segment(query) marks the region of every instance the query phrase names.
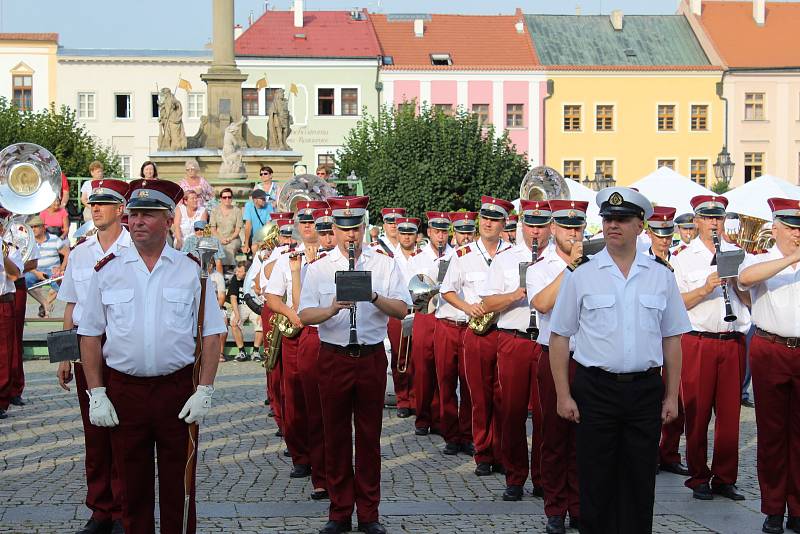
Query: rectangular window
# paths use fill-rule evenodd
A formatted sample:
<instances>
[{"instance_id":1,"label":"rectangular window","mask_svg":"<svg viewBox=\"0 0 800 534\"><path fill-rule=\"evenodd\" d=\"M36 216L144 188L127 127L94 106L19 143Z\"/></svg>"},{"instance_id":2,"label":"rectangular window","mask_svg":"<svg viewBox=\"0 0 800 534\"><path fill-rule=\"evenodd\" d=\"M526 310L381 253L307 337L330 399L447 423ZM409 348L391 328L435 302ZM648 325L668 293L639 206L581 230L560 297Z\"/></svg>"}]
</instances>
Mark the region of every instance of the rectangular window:
<instances>
[{"instance_id":1,"label":"rectangular window","mask_svg":"<svg viewBox=\"0 0 800 534\"><path fill-rule=\"evenodd\" d=\"M12 77L13 89L13 104L21 111L32 111L32 75L13 75Z\"/></svg>"},{"instance_id":2,"label":"rectangular window","mask_svg":"<svg viewBox=\"0 0 800 534\"><path fill-rule=\"evenodd\" d=\"M343 88L341 91L341 115L354 116L359 115L358 98L358 88Z\"/></svg>"},{"instance_id":3,"label":"rectangular window","mask_svg":"<svg viewBox=\"0 0 800 534\"><path fill-rule=\"evenodd\" d=\"M764 171L764 152L746 152L744 156L744 182L746 183L753 179L760 177Z\"/></svg>"},{"instance_id":4,"label":"rectangular window","mask_svg":"<svg viewBox=\"0 0 800 534\"><path fill-rule=\"evenodd\" d=\"M610 179L614 179L613 160L597 160L596 165L595 172L602 172L604 178Z\"/></svg>"},{"instance_id":5,"label":"rectangular window","mask_svg":"<svg viewBox=\"0 0 800 534\"><path fill-rule=\"evenodd\" d=\"M481 126L486 125L490 123L489 116L489 104L472 104L472 113L477 116L478 121Z\"/></svg>"},{"instance_id":6,"label":"rectangular window","mask_svg":"<svg viewBox=\"0 0 800 534\"><path fill-rule=\"evenodd\" d=\"M434 110L442 113L449 116L453 116L454 112L453 111L453 104L434 104L433 107Z\"/></svg>"},{"instance_id":7,"label":"rectangular window","mask_svg":"<svg viewBox=\"0 0 800 534\"><path fill-rule=\"evenodd\" d=\"M449 66L453 64L452 59L449 53L441 53L439 54L430 54L431 60L431 64L435 66Z\"/></svg>"},{"instance_id":8,"label":"rectangular window","mask_svg":"<svg viewBox=\"0 0 800 534\"><path fill-rule=\"evenodd\" d=\"M317 166L325 166L330 169L334 169L334 155L331 153L326 153L324 154L319 154L317 157Z\"/></svg>"},{"instance_id":9,"label":"rectangular window","mask_svg":"<svg viewBox=\"0 0 800 534\"><path fill-rule=\"evenodd\" d=\"M675 105L658 105L658 131L675 131Z\"/></svg>"},{"instance_id":10,"label":"rectangular window","mask_svg":"<svg viewBox=\"0 0 800 534\"><path fill-rule=\"evenodd\" d=\"M155 119L159 118L159 97L158 93L151 93L151 117Z\"/></svg>"},{"instance_id":11,"label":"rectangular window","mask_svg":"<svg viewBox=\"0 0 800 534\"><path fill-rule=\"evenodd\" d=\"M192 92L187 94L187 119L198 119L205 114L205 93Z\"/></svg>"},{"instance_id":12,"label":"rectangular window","mask_svg":"<svg viewBox=\"0 0 800 534\"><path fill-rule=\"evenodd\" d=\"M657 168L663 167L667 167L672 170L675 170L675 160L673 159L660 159L658 160L657 161Z\"/></svg>"},{"instance_id":13,"label":"rectangular window","mask_svg":"<svg viewBox=\"0 0 800 534\"><path fill-rule=\"evenodd\" d=\"M690 175L691 179L700 185L704 187L706 186L707 176L707 169L708 165L707 160L701 159L692 159L690 162Z\"/></svg>"},{"instance_id":14,"label":"rectangular window","mask_svg":"<svg viewBox=\"0 0 800 534\"><path fill-rule=\"evenodd\" d=\"M563 127L564 131L581 131L581 105L563 105Z\"/></svg>"},{"instance_id":15,"label":"rectangular window","mask_svg":"<svg viewBox=\"0 0 800 534\"><path fill-rule=\"evenodd\" d=\"M122 176L125 178L131 178L131 165L132 157L128 155L120 155L120 161L122 169Z\"/></svg>"},{"instance_id":16,"label":"rectangular window","mask_svg":"<svg viewBox=\"0 0 800 534\"><path fill-rule=\"evenodd\" d=\"M131 95L132 94L126 93L122 94L115 94L115 118L120 119L128 119L132 118Z\"/></svg>"},{"instance_id":17,"label":"rectangular window","mask_svg":"<svg viewBox=\"0 0 800 534\"><path fill-rule=\"evenodd\" d=\"M334 106L335 90L332 88L320 88L318 91L318 107L317 114L321 116L330 116L334 115Z\"/></svg>"},{"instance_id":18,"label":"rectangular window","mask_svg":"<svg viewBox=\"0 0 800 534\"><path fill-rule=\"evenodd\" d=\"M613 113L614 105L596 105L596 131L613 131Z\"/></svg>"},{"instance_id":19,"label":"rectangular window","mask_svg":"<svg viewBox=\"0 0 800 534\"><path fill-rule=\"evenodd\" d=\"M246 116L256 116L259 114L258 97L258 90L254 88L242 88L242 114Z\"/></svg>"},{"instance_id":20,"label":"rectangular window","mask_svg":"<svg viewBox=\"0 0 800 534\"><path fill-rule=\"evenodd\" d=\"M765 93L745 93L745 120L764 120L765 116L764 111Z\"/></svg>"},{"instance_id":21,"label":"rectangular window","mask_svg":"<svg viewBox=\"0 0 800 534\"><path fill-rule=\"evenodd\" d=\"M523 112L524 108L524 104L507 104L506 119L506 128L520 128L524 127Z\"/></svg>"},{"instance_id":22,"label":"rectangular window","mask_svg":"<svg viewBox=\"0 0 800 534\"><path fill-rule=\"evenodd\" d=\"M563 166L563 177L571 179L580 182L581 178L581 160L565 160Z\"/></svg>"},{"instance_id":23,"label":"rectangular window","mask_svg":"<svg viewBox=\"0 0 800 534\"><path fill-rule=\"evenodd\" d=\"M95 101L96 97L95 93L78 93L78 118L83 120L96 118L96 114Z\"/></svg>"},{"instance_id":24,"label":"rectangular window","mask_svg":"<svg viewBox=\"0 0 800 534\"><path fill-rule=\"evenodd\" d=\"M691 105L691 131L708 131L708 105Z\"/></svg>"}]
</instances>

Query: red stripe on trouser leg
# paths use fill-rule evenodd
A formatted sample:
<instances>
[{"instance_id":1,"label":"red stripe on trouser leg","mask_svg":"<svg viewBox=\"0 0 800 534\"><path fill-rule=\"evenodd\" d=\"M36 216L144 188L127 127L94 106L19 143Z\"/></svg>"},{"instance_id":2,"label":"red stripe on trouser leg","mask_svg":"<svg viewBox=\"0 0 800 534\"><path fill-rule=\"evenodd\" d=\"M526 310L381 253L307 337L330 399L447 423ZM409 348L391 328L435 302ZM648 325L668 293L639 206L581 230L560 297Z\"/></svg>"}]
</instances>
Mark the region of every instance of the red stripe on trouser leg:
<instances>
[{"instance_id":1,"label":"red stripe on trouser leg","mask_svg":"<svg viewBox=\"0 0 800 534\"><path fill-rule=\"evenodd\" d=\"M13 397L22 395L25 385L25 379L23 361L23 335L26 311L27 295L24 279L20 279L21 284L14 283L16 287L14 301L14 308L16 327L16 338L17 344L14 353L14 357L12 363L12 373L11 396Z\"/></svg>"},{"instance_id":2,"label":"red stripe on trouser leg","mask_svg":"<svg viewBox=\"0 0 800 534\"><path fill-rule=\"evenodd\" d=\"M498 333L496 329L488 334L481 336L476 335L471 329L467 329L464 338L464 353L466 381L469 387L472 404L472 424L473 438L476 451L475 458L476 463L502 463L501 447L502 437L501 423L501 407L500 390L497 369L497 343Z\"/></svg>"},{"instance_id":3,"label":"red stripe on trouser leg","mask_svg":"<svg viewBox=\"0 0 800 534\"><path fill-rule=\"evenodd\" d=\"M750 361L754 393L756 400L755 410L757 427L757 470L761 496L761 512L770 515L783 515L787 507L790 516L800 516L800 349L793 349L769 341L755 335L750 342Z\"/></svg>"},{"instance_id":4,"label":"red stripe on trouser leg","mask_svg":"<svg viewBox=\"0 0 800 534\"><path fill-rule=\"evenodd\" d=\"M283 405L284 411L283 415L285 424L283 432L285 441L294 465L310 465L308 438L308 424L303 391L298 364L299 335L293 339L283 338L282 343L282 361L283 365L282 380Z\"/></svg>"},{"instance_id":5,"label":"red stripe on trouser leg","mask_svg":"<svg viewBox=\"0 0 800 534\"><path fill-rule=\"evenodd\" d=\"M442 321L437 321L436 325L434 346L436 371L440 401L440 430L445 442L467 444L472 442L472 406L464 368L463 347L464 336L466 328L452 325Z\"/></svg>"},{"instance_id":6,"label":"red stripe on trouser leg","mask_svg":"<svg viewBox=\"0 0 800 534\"><path fill-rule=\"evenodd\" d=\"M703 483L720 484L734 484L737 478L738 466L738 445L741 390L740 359L745 347L744 336L727 340L707 338L684 334L681 339L683 359L682 364L681 383L686 421L686 458L691 477L684 483L692 489ZM712 409L715 415L714 448L712 464L710 470L707 463L708 442L707 435Z\"/></svg>"},{"instance_id":7,"label":"red stripe on trouser leg","mask_svg":"<svg viewBox=\"0 0 800 534\"><path fill-rule=\"evenodd\" d=\"M661 439L659 447L659 464L663 465L668 464L675 464L681 462L681 456L679 452L680 437L684 433L685 421L685 413L682 395L679 390L678 401L678 416L671 422L662 426Z\"/></svg>"},{"instance_id":8,"label":"red stripe on trouser leg","mask_svg":"<svg viewBox=\"0 0 800 534\"><path fill-rule=\"evenodd\" d=\"M349 520L356 505L359 523L378 521L378 507L380 500L380 438L386 381L387 360L383 349L357 359L331 350L321 345L319 353L319 384L325 435L325 455L328 490L330 497L329 519L337 521ZM355 474L353 467L353 425L355 429Z\"/></svg>"},{"instance_id":9,"label":"red stripe on trouser leg","mask_svg":"<svg viewBox=\"0 0 800 534\"><path fill-rule=\"evenodd\" d=\"M502 414L501 424L502 430L502 438L501 447L503 463L506 469L506 484L511 485L524 485L530 468L532 482L536 486L541 486L540 459L541 437L541 415L536 377L541 348L531 340L513 336L504 332L500 332L497 343L497 363L501 394ZM526 426L528 405L534 406L533 415L533 432L529 466L529 457Z\"/></svg>"},{"instance_id":10,"label":"red stripe on trouser leg","mask_svg":"<svg viewBox=\"0 0 800 534\"><path fill-rule=\"evenodd\" d=\"M0 304L0 410L8 409L10 402L12 388L14 357L17 349L16 332L16 326L13 302L4 302Z\"/></svg>"},{"instance_id":11,"label":"red stripe on trouser leg","mask_svg":"<svg viewBox=\"0 0 800 534\"><path fill-rule=\"evenodd\" d=\"M437 377L434 353L434 332L436 325L436 320L432 314L415 313L412 329L412 355L414 375L413 382L416 415L415 426L419 428L426 428L439 426L439 414L433 411L432 407L437 387Z\"/></svg>"},{"instance_id":12,"label":"red stripe on trouser leg","mask_svg":"<svg viewBox=\"0 0 800 534\"><path fill-rule=\"evenodd\" d=\"M319 381L318 360L320 343L317 328L305 327L300 336L298 354L298 367L300 374L307 416L309 456L312 469L311 479L314 489L327 488L324 452L324 442L325 438L322 417L322 411L319 394Z\"/></svg>"},{"instance_id":13,"label":"red stripe on trouser leg","mask_svg":"<svg viewBox=\"0 0 800 534\"><path fill-rule=\"evenodd\" d=\"M571 518L580 518L578 475L577 468L575 425L557 415L557 399L548 352L542 351L539 361L537 377L538 381L542 418L541 473L544 493L544 509L547 516L565 516L568 511ZM571 383L575 373L575 362L570 358L569 367L569 379Z\"/></svg>"},{"instance_id":14,"label":"red stripe on trouser leg","mask_svg":"<svg viewBox=\"0 0 800 534\"><path fill-rule=\"evenodd\" d=\"M410 339L403 339L401 345L402 331L402 324L400 320L395 318L390 317L388 321L387 330L391 348L392 359L391 360L391 368L392 376L396 398L396 404L397 408L410 408L414 407L414 396L412 383L413 367L412 348L408 346L411 341ZM405 372L399 372L397 368L401 368L406 367Z\"/></svg>"}]
</instances>

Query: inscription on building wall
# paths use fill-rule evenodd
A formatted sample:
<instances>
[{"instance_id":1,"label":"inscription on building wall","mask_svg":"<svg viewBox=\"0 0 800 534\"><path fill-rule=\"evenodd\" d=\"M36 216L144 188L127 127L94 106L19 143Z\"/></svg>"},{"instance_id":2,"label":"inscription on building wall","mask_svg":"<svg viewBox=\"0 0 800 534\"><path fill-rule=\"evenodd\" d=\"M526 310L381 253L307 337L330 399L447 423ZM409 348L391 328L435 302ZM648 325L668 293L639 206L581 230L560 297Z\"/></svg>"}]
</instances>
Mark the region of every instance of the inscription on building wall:
<instances>
[{"instance_id":1,"label":"inscription on building wall","mask_svg":"<svg viewBox=\"0 0 800 534\"><path fill-rule=\"evenodd\" d=\"M292 130L291 141L298 144L310 144L314 145L325 144L329 144L329 131L326 129L300 127Z\"/></svg>"}]
</instances>

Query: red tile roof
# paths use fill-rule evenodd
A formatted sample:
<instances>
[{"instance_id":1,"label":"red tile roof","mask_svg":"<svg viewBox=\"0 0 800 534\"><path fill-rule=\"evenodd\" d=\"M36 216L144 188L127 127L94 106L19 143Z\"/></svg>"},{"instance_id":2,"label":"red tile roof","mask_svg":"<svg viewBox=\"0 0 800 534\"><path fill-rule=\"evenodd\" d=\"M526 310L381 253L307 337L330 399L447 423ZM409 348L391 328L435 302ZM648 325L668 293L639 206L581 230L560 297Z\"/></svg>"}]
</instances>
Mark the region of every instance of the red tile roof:
<instances>
[{"instance_id":1,"label":"red tile roof","mask_svg":"<svg viewBox=\"0 0 800 534\"><path fill-rule=\"evenodd\" d=\"M0 33L0 40L6 41L11 40L40 41L49 41L58 42L59 34L57 33Z\"/></svg>"},{"instance_id":2,"label":"red tile roof","mask_svg":"<svg viewBox=\"0 0 800 534\"><path fill-rule=\"evenodd\" d=\"M376 58L380 53L380 47L368 15L365 9L360 16L365 20L354 20L348 11L305 11L303 28L294 27L294 13L290 11L267 11L235 41L235 55L241 56L312 58Z\"/></svg>"},{"instance_id":3,"label":"red tile roof","mask_svg":"<svg viewBox=\"0 0 800 534\"><path fill-rule=\"evenodd\" d=\"M519 10L514 16L459 15L434 14L425 16L423 37L416 37L414 31L414 21L412 17L396 20L390 15L370 15L383 51L383 56L392 56L394 69L433 70L518 70L523 67L528 69L540 64L525 25L519 34L514 27L517 22L525 22ZM452 66L432 66L430 54L449 53L452 60Z\"/></svg>"},{"instance_id":4,"label":"red tile roof","mask_svg":"<svg viewBox=\"0 0 800 534\"><path fill-rule=\"evenodd\" d=\"M713 1L703 0L700 22L725 64L730 67L769 67L800 66L800 2L770 2L766 4L765 24L758 27L753 18L753 1Z\"/></svg>"}]
</instances>

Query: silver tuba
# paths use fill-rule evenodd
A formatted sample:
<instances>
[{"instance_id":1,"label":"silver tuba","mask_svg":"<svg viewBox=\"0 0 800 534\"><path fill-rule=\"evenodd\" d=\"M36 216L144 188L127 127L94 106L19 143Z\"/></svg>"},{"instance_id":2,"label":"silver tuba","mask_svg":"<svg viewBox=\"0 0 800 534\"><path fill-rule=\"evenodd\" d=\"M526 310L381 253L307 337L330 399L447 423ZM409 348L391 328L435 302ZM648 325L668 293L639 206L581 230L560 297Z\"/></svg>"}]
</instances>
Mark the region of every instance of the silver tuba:
<instances>
[{"instance_id":1,"label":"silver tuba","mask_svg":"<svg viewBox=\"0 0 800 534\"><path fill-rule=\"evenodd\" d=\"M18 214L29 214L38 213L47 208L58 197L61 187L61 169L55 157L46 149L38 145L30 143L17 143L8 146L0 152L0 202L5 209Z\"/></svg>"},{"instance_id":2,"label":"silver tuba","mask_svg":"<svg viewBox=\"0 0 800 534\"><path fill-rule=\"evenodd\" d=\"M15 216L8 219L4 224L4 230L2 238L3 246L9 249L17 249L23 263L29 260L35 246L35 238L31 227L24 222L24 216Z\"/></svg>"},{"instance_id":3,"label":"silver tuba","mask_svg":"<svg viewBox=\"0 0 800 534\"><path fill-rule=\"evenodd\" d=\"M429 304L435 295L439 294L440 289L439 285L430 277L424 274L420 273L412 276L408 283L408 289L412 303L412 307L416 310L422 311L424 313L428 313Z\"/></svg>"},{"instance_id":4,"label":"silver tuba","mask_svg":"<svg viewBox=\"0 0 800 534\"><path fill-rule=\"evenodd\" d=\"M324 200L329 197L337 195L336 189L326 181L315 175L309 174L295 176L286 183L281 189L277 202L278 211L285 212L295 212L299 202L305 200Z\"/></svg>"},{"instance_id":5,"label":"silver tuba","mask_svg":"<svg viewBox=\"0 0 800 534\"><path fill-rule=\"evenodd\" d=\"M520 199L531 200L565 200L570 199L570 192L569 187L565 179L553 168L546 166L539 166L532 169L526 174L521 183L519 194Z\"/></svg>"}]
</instances>

